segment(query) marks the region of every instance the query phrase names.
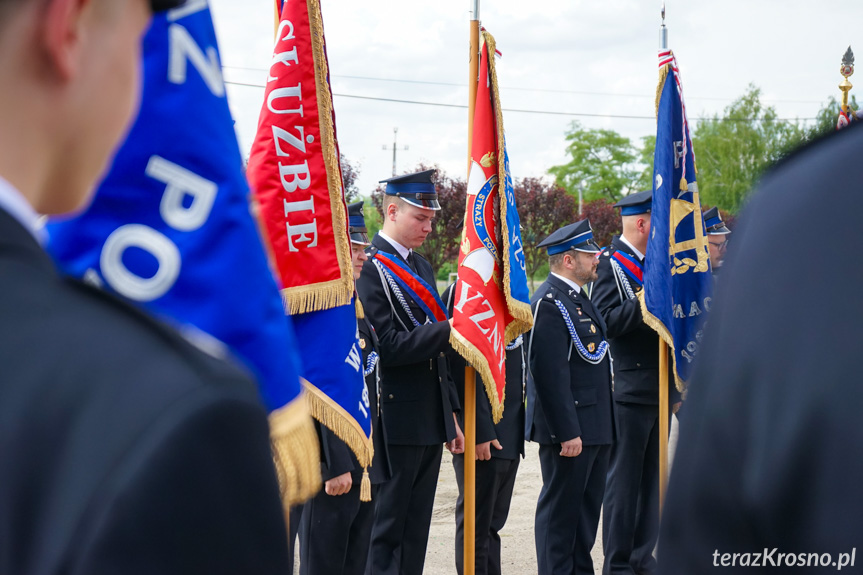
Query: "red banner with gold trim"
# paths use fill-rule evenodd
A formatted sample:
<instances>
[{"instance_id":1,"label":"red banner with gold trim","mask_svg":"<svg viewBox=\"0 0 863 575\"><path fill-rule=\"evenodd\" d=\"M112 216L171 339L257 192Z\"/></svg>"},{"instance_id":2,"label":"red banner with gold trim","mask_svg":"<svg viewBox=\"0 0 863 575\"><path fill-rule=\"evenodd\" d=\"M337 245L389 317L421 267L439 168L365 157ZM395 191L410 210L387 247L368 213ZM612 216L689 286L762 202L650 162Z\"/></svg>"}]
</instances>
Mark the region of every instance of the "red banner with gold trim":
<instances>
[{"instance_id":1,"label":"red banner with gold trim","mask_svg":"<svg viewBox=\"0 0 863 575\"><path fill-rule=\"evenodd\" d=\"M510 256L520 239L514 201L510 204L505 191L509 178L495 68L491 55L495 53L494 38L484 30L480 62L467 189L465 224L460 249L450 343L481 375L491 404L494 422L498 422L503 414L506 345L512 339L530 329L532 322L529 305L514 298L510 283L517 281L524 284L518 293L527 294L526 278L513 273Z\"/></svg>"},{"instance_id":2,"label":"red banner with gold trim","mask_svg":"<svg viewBox=\"0 0 863 575\"><path fill-rule=\"evenodd\" d=\"M247 174L259 207L259 215L272 251L286 307L293 314L328 309L349 303L354 290L350 260L350 247L346 224L347 210L344 198L320 6L317 0L293 0L284 2L256 137L251 150Z\"/></svg>"}]
</instances>

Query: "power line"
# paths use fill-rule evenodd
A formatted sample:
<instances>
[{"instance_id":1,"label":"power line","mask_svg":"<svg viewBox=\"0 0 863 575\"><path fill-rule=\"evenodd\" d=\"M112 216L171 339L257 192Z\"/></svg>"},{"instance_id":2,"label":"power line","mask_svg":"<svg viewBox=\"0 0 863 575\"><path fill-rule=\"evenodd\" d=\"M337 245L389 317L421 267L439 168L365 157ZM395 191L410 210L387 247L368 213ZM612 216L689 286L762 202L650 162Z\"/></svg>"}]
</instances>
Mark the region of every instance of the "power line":
<instances>
[{"instance_id":1,"label":"power line","mask_svg":"<svg viewBox=\"0 0 863 575\"><path fill-rule=\"evenodd\" d=\"M527 87L513 87L501 86L501 90L552 93L610 97L622 97L654 99L656 95L612 92L605 92ZM394 83L443 86L466 88L464 83L434 81L412 80L406 79L332 74L332 78L341 78ZM808 100L764 99L765 102L808 104L822 104L822 101ZM689 96L688 100L697 100L731 102L735 98ZM262 72L268 72L269 69L232 66L223 66L223 69L227 69Z\"/></svg>"},{"instance_id":2,"label":"power line","mask_svg":"<svg viewBox=\"0 0 863 575\"><path fill-rule=\"evenodd\" d=\"M504 112L575 117L609 118L616 119L656 120L654 116L623 115L576 112L565 112L557 111L502 108ZM442 103L367 96L349 94L333 93L333 96L345 98L407 104L449 108L468 109L466 105ZM262 84L225 81L226 84L249 87L264 88ZM775 121L791 122L815 120L817 118L776 118ZM749 122L749 119L729 118L715 118L722 121ZM698 121L713 120L714 118L694 118Z\"/></svg>"}]
</instances>

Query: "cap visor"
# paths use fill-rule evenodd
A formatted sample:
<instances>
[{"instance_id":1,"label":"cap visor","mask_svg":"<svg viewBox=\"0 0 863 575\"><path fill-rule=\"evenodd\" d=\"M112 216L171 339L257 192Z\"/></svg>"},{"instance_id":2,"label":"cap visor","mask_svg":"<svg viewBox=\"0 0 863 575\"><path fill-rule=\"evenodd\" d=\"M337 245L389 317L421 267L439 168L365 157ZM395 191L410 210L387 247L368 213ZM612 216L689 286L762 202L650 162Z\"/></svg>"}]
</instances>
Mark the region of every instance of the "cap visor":
<instances>
[{"instance_id":1,"label":"cap visor","mask_svg":"<svg viewBox=\"0 0 863 575\"><path fill-rule=\"evenodd\" d=\"M573 248L578 251L589 253L597 253L601 251L601 248L596 243L592 241L587 242L579 245Z\"/></svg>"},{"instance_id":2,"label":"cap visor","mask_svg":"<svg viewBox=\"0 0 863 575\"><path fill-rule=\"evenodd\" d=\"M350 238L352 243L364 245L370 245L369 237L367 233L354 232L350 234Z\"/></svg>"},{"instance_id":3,"label":"cap visor","mask_svg":"<svg viewBox=\"0 0 863 575\"><path fill-rule=\"evenodd\" d=\"M422 200L400 196L402 200L410 204L420 208L436 211L442 209L437 199L430 200L424 199Z\"/></svg>"},{"instance_id":4,"label":"cap visor","mask_svg":"<svg viewBox=\"0 0 863 575\"><path fill-rule=\"evenodd\" d=\"M724 224L722 225L713 227L706 233L709 235L723 235L730 234L732 230L728 229Z\"/></svg>"}]
</instances>

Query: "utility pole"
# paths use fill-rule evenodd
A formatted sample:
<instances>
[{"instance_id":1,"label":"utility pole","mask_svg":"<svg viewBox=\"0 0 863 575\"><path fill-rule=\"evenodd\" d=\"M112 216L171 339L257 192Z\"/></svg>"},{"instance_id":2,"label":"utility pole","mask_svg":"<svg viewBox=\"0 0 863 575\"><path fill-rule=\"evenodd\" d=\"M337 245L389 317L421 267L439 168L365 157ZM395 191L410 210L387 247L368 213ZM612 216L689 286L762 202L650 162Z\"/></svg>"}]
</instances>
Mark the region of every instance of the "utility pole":
<instances>
[{"instance_id":1,"label":"utility pole","mask_svg":"<svg viewBox=\"0 0 863 575\"><path fill-rule=\"evenodd\" d=\"M397 143L397 137L398 127L393 127L394 137L392 147L393 159L392 176L396 176L397 156L397 152L398 148ZM386 144L382 146L382 150L388 150L388 146ZM405 145L402 149L405 151L409 150L409 146Z\"/></svg>"}]
</instances>

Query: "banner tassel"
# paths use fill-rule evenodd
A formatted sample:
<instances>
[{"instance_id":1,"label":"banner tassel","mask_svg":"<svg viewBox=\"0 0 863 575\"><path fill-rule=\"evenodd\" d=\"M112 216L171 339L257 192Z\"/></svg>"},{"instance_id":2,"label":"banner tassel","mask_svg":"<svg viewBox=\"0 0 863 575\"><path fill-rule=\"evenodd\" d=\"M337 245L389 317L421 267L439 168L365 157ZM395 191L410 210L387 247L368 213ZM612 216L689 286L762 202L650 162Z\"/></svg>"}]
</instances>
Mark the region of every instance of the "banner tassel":
<instances>
[{"instance_id":1,"label":"banner tassel","mask_svg":"<svg viewBox=\"0 0 863 575\"><path fill-rule=\"evenodd\" d=\"M371 489L371 483L367 467L364 467L363 474L361 482L360 501L363 502L369 502L372 500Z\"/></svg>"}]
</instances>

